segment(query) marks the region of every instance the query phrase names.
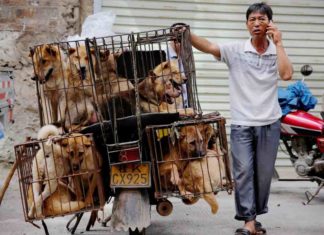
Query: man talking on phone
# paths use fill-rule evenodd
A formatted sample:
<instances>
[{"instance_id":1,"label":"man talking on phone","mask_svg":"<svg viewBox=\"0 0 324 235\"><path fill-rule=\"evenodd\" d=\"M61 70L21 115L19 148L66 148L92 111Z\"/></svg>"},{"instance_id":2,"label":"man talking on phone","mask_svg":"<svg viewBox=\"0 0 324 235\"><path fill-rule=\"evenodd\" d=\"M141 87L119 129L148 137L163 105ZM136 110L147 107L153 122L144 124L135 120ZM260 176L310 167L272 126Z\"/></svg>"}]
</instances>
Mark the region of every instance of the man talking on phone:
<instances>
[{"instance_id":1,"label":"man talking on phone","mask_svg":"<svg viewBox=\"0 0 324 235\"><path fill-rule=\"evenodd\" d=\"M248 40L218 44L210 41L191 33L191 40L194 47L203 52L212 54L218 60L226 63L229 69L229 83L231 114L231 153L233 165L232 169L235 186L235 198L236 212L235 219L244 221L244 226L235 231L235 235L261 234L267 232L257 220L257 216L268 212L268 202L270 191L270 186L279 144L281 109L278 102L277 89L278 79L287 80L292 78L293 70L292 65L285 51L282 39L282 34L272 20L273 13L271 7L264 2L249 5L246 14L246 26L251 36Z\"/></svg>"}]
</instances>

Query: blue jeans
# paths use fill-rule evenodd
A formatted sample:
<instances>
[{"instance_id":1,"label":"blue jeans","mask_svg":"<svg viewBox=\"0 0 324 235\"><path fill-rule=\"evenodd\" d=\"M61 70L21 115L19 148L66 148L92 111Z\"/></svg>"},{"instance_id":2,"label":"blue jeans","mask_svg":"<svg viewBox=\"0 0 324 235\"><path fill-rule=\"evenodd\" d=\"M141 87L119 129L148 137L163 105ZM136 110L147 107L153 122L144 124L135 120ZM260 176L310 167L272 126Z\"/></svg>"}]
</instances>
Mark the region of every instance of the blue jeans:
<instances>
[{"instance_id":1,"label":"blue jeans","mask_svg":"<svg viewBox=\"0 0 324 235\"><path fill-rule=\"evenodd\" d=\"M233 166L233 175L234 179L236 214L235 219L247 221L254 220L257 215L263 214L268 212L268 207L267 207L270 191L271 180L274 172L274 167L277 154L280 136L280 120L279 120L272 124L264 126L249 126L231 125L231 151Z\"/></svg>"}]
</instances>

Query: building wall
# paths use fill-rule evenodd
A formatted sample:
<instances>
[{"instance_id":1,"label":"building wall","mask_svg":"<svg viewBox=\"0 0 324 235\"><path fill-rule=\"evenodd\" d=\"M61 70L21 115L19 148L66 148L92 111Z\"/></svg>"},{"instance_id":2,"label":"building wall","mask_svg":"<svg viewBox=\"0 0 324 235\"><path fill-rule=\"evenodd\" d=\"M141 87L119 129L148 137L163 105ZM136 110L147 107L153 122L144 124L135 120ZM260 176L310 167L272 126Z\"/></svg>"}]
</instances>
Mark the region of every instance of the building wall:
<instances>
[{"instance_id":1,"label":"building wall","mask_svg":"<svg viewBox=\"0 0 324 235\"><path fill-rule=\"evenodd\" d=\"M7 70L13 70L15 94L14 109L14 123L5 123L5 138L0 140L0 161L11 161L14 159L13 146L24 141L27 136L35 137L39 128L39 122L35 83L30 79L33 75L33 68L31 64L31 60L28 55L30 47L37 45L61 40L70 35L80 33L82 23L86 16L93 13L93 0L0 0L0 66ZM7 113L2 113L2 116L7 115ZM3 118L0 120L5 120L8 118Z\"/></svg>"}]
</instances>

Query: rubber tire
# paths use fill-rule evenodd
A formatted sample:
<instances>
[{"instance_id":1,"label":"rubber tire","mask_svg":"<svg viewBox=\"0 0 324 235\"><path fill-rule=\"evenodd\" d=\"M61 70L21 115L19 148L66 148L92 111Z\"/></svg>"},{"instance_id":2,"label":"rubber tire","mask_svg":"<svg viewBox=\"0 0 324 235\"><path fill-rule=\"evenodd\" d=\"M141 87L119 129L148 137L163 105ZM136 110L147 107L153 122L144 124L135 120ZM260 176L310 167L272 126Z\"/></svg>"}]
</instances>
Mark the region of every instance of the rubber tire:
<instances>
[{"instance_id":1,"label":"rubber tire","mask_svg":"<svg viewBox=\"0 0 324 235\"><path fill-rule=\"evenodd\" d=\"M144 227L143 229L140 233L137 227L135 231L131 231L133 230L129 229L129 235L145 235L146 234L146 230Z\"/></svg>"}]
</instances>

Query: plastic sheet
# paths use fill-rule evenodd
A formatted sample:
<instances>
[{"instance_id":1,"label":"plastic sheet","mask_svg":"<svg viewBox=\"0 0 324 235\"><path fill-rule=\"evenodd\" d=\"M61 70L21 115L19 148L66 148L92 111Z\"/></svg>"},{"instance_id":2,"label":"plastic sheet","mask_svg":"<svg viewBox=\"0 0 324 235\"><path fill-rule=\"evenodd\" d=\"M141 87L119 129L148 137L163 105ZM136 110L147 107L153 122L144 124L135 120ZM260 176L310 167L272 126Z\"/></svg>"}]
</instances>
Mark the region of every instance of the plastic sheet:
<instances>
[{"instance_id":1,"label":"plastic sheet","mask_svg":"<svg viewBox=\"0 0 324 235\"><path fill-rule=\"evenodd\" d=\"M278 91L278 95L279 103L281 107L283 115L287 115L290 111L295 110L302 110L307 111L315 107L317 103L317 98L313 96L311 92L305 83L301 81L297 81L296 83L289 85L286 89L284 88L279 88Z\"/></svg>"}]
</instances>

